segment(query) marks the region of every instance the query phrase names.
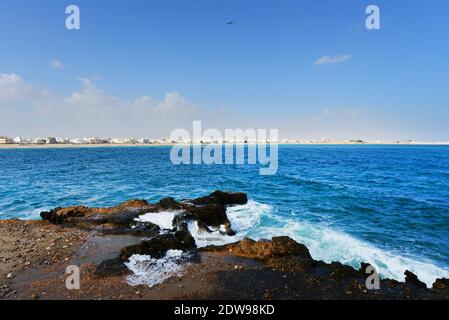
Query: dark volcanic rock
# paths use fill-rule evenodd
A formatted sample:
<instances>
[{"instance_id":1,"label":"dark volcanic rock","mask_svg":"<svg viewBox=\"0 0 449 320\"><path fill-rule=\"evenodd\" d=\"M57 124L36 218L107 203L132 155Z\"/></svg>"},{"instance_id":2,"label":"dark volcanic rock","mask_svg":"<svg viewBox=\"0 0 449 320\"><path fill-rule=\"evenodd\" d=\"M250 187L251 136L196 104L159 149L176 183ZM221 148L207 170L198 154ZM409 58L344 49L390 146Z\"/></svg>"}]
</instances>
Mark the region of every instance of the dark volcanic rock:
<instances>
[{"instance_id":1,"label":"dark volcanic rock","mask_svg":"<svg viewBox=\"0 0 449 320\"><path fill-rule=\"evenodd\" d=\"M405 277L405 282L408 284L410 284L419 288L427 288L426 284L420 281L416 275L408 270L407 269L404 273Z\"/></svg>"},{"instance_id":2,"label":"dark volcanic rock","mask_svg":"<svg viewBox=\"0 0 449 320\"><path fill-rule=\"evenodd\" d=\"M194 239L189 232L183 231L178 231L174 233L162 234L157 237L152 238L148 240L144 240L139 244L127 247L121 250L120 257L120 261L127 261L129 257L135 254L149 255L154 258L160 258L164 256L167 251L171 249L178 250L185 250L183 251L194 249L196 248L195 240Z\"/></svg>"},{"instance_id":3,"label":"dark volcanic rock","mask_svg":"<svg viewBox=\"0 0 449 320\"><path fill-rule=\"evenodd\" d=\"M449 299L449 279L437 279L434 283L432 287L433 291L434 291L438 294L444 299Z\"/></svg>"},{"instance_id":4,"label":"dark volcanic rock","mask_svg":"<svg viewBox=\"0 0 449 320\"><path fill-rule=\"evenodd\" d=\"M116 258L107 260L106 260L100 263L96 268L94 274L97 277L101 278L110 276L121 275L125 275L130 273L130 271L119 257Z\"/></svg>"},{"instance_id":5,"label":"dark volcanic rock","mask_svg":"<svg viewBox=\"0 0 449 320\"><path fill-rule=\"evenodd\" d=\"M185 208L187 218L196 220L203 225L218 228L224 225L226 234L231 236L235 234L231 227L231 224L226 214L226 207L232 205L245 205L248 201L247 195L243 193L229 193L220 191L216 191L208 196L195 199L189 202L194 206L188 205Z\"/></svg>"},{"instance_id":6,"label":"dark volcanic rock","mask_svg":"<svg viewBox=\"0 0 449 320\"><path fill-rule=\"evenodd\" d=\"M167 197L160 200L155 206L156 207L159 209L164 210L178 210L182 209L182 204L181 204L171 197Z\"/></svg>"},{"instance_id":7,"label":"dark volcanic rock","mask_svg":"<svg viewBox=\"0 0 449 320\"><path fill-rule=\"evenodd\" d=\"M223 206L236 205L245 205L248 201L247 195L244 193L232 193L224 192L217 190L208 196L196 199L191 201L193 203L197 205L202 205L213 204L217 203Z\"/></svg>"},{"instance_id":8,"label":"dark volcanic rock","mask_svg":"<svg viewBox=\"0 0 449 320\"><path fill-rule=\"evenodd\" d=\"M368 267L370 266L370 264L362 262L361 265L360 269L359 270L361 273L365 275Z\"/></svg>"},{"instance_id":9,"label":"dark volcanic rock","mask_svg":"<svg viewBox=\"0 0 449 320\"><path fill-rule=\"evenodd\" d=\"M197 206L187 209L193 219L205 224L206 225L214 227L219 227L224 224L229 223L226 213L225 207L220 204L210 204L202 206Z\"/></svg>"}]
</instances>

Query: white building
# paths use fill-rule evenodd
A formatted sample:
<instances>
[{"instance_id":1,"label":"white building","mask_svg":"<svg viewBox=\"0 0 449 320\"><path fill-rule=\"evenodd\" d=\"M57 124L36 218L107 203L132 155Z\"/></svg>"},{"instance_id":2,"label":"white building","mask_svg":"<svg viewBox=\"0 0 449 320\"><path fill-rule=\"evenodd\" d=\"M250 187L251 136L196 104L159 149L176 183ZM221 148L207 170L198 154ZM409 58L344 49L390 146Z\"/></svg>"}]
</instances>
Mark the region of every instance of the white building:
<instances>
[{"instance_id":1,"label":"white building","mask_svg":"<svg viewBox=\"0 0 449 320\"><path fill-rule=\"evenodd\" d=\"M23 143L23 139L20 137L16 137L13 139L13 143L16 144L21 144Z\"/></svg>"},{"instance_id":2,"label":"white building","mask_svg":"<svg viewBox=\"0 0 449 320\"><path fill-rule=\"evenodd\" d=\"M13 140L12 139L5 136L0 136L0 144L12 144L13 142Z\"/></svg>"}]
</instances>

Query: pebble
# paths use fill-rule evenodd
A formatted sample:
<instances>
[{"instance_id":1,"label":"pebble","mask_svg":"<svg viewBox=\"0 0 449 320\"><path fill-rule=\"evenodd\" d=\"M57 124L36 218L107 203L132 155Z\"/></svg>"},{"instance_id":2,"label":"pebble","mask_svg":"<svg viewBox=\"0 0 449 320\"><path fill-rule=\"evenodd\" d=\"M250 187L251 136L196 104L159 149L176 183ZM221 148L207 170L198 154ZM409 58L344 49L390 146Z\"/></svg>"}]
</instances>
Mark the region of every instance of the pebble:
<instances>
[{"instance_id":1,"label":"pebble","mask_svg":"<svg viewBox=\"0 0 449 320\"><path fill-rule=\"evenodd\" d=\"M6 277L8 279L12 279L13 275L12 277L12 273L8 273Z\"/></svg>"},{"instance_id":2,"label":"pebble","mask_svg":"<svg viewBox=\"0 0 449 320\"><path fill-rule=\"evenodd\" d=\"M31 296L32 301L33 300L37 300L39 297L37 293L33 293Z\"/></svg>"}]
</instances>

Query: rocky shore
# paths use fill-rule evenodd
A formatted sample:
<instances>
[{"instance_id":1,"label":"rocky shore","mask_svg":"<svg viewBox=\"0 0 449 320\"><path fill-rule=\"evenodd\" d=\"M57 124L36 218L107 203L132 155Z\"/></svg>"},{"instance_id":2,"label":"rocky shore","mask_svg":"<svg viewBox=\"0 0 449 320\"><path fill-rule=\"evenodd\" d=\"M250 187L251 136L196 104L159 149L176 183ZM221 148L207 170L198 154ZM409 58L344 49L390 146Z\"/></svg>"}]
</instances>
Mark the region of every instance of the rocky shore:
<instances>
[{"instance_id":1,"label":"rocky shore","mask_svg":"<svg viewBox=\"0 0 449 320\"><path fill-rule=\"evenodd\" d=\"M380 280L380 289L370 291L366 286L368 264L362 264L359 270L334 262L330 264L314 260L305 246L287 237L256 241L247 239L221 246L199 247L189 227L193 222L200 233L228 236L235 236L234 231L226 213L227 206L246 204L248 200L245 194L216 191L208 196L195 199L178 201L172 198L166 198L154 204L141 200L132 200L110 208L91 208L80 206L55 209L41 214L42 220L38 221L9 220L0 222L0 299L393 299L449 299L449 279L438 279L429 290L411 271L405 271L405 283L389 279ZM137 255L151 256L156 264L174 250L187 254L181 264L182 272L170 276L154 286L129 284L128 277L133 274L125 264ZM80 289L70 290L65 287L67 265L79 266L80 273ZM168 216L172 222L170 228L138 217L151 215Z\"/></svg>"}]
</instances>

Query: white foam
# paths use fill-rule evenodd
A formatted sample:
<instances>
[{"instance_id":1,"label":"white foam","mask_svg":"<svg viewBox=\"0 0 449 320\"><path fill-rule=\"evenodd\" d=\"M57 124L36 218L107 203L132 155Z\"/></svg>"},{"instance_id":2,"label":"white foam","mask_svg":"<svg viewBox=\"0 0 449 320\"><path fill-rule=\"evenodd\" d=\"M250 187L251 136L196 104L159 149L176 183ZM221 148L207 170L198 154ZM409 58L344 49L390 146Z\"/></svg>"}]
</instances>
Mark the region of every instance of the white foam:
<instances>
[{"instance_id":1,"label":"white foam","mask_svg":"<svg viewBox=\"0 0 449 320\"><path fill-rule=\"evenodd\" d=\"M420 261L378 248L370 244L355 238L343 232L334 230L323 226L312 224L276 214L274 214L271 206L253 201L249 201L246 205L231 207L227 210L228 216L237 235L233 237L236 241L246 236L256 239L269 238L276 236L288 236L307 246L313 258L329 263L335 261L348 265L358 269L362 261L373 265L383 278L389 278L401 281L405 280L404 271L409 270L417 275L429 288L437 278L449 278L449 270L437 266L433 263L428 261Z\"/></svg>"},{"instance_id":2,"label":"white foam","mask_svg":"<svg viewBox=\"0 0 449 320\"><path fill-rule=\"evenodd\" d=\"M183 273L182 263L188 258L188 254L180 250L168 250L165 256L160 259L155 259L148 255L134 255L129 258L129 262L125 263L129 270L133 272L133 274L127 277L127 283L132 286L145 285L152 287L163 282L165 280L174 276L181 276Z\"/></svg>"},{"instance_id":3,"label":"white foam","mask_svg":"<svg viewBox=\"0 0 449 320\"><path fill-rule=\"evenodd\" d=\"M233 230L238 233L242 233L246 235L248 231L252 229L257 227L260 222L261 217L270 213L272 208L268 205L256 202L257 201L250 200L247 204L243 205L233 206L227 208L227 214L228 218L231 223Z\"/></svg>"},{"instance_id":4,"label":"white foam","mask_svg":"<svg viewBox=\"0 0 449 320\"><path fill-rule=\"evenodd\" d=\"M213 231L211 232L199 229L197 221L190 221L188 224L188 229L191 234L195 240L197 247L204 247L210 245L214 245L218 246L238 241L240 239L235 236L229 236L220 232L224 230L224 226L221 226L220 229L216 229L209 227L209 229Z\"/></svg>"},{"instance_id":5,"label":"white foam","mask_svg":"<svg viewBox=\"0 0 449 320\"><path fill-rule=\"evenodd\" d=\"M223 245L239 241L245 237L250 229L256 227L264 211L269 210L269 206L252 201L250 201L245 205L240 205L227 208L227 215L233 230L236 231L236 235L230 236L224 234L225 230L225 226L223 225L218 229L210 227L208 228L213 232L208 232L204 230L200 230L196 221L192 221L188 223L188 228L195 240L197 247L204 247L210 245Z\"/></svg>"},{"instance_id":6,"label":"white foam","mask_svg":"<svg viewBox=\"0 0 449 320\"><path fill-rule=\"evenodd\" d=\"M135 221L144 222L149 222L157 225L162 229L173 229L173 220L176 214L183 213L181 212L183 211L180 210L176 211L164 211L144 214L135 219Z\"/></svg>"},{"instance_id":7,"label":"white foam","mask_svg":"<svg viewBox=\"0 0 449 320\"><path fill-rule=\"evenodd\" d=\"M292 218L274 214L271 206L250 200L246 205L227 207L227 214L233 229L238 233L234 236L228 236L221 233L223 227L210 233L204 231L200 231L196 222L189 222L188 227L199 248L209 245L222 245L238 241L246 237L250 237L254 239L269 239L275 236L288 236L307 246L313 258L329 263L335 261L358 268L361 262L369 263L374 266L383 278L389 278L404 282L404 270L409 270L417 275L419 279L430 287L437 278L449 278L449 270L436 266L432 261L420 261L378 248L370 244L355 238L343 232L335 230L319 225L297 220ZM149 217L147 221L171 228L171 222L177 211L160 213L156 216L152 213L140 217ZM155 217L160 217L161 221Z\"/></svg>"},{"instance_id":8,"label":"white foam","mask_svg":"<svg viewBox=\"0 0 449 320\"><path fill-rule=\"evenodd\" d=\"M409 270L417 275L429 288L437 278L449 278L449 270L443 269L429 262L422 262L380 249L374 246L353 237L345 233L333 230L325 227L314 225L304 222L294 221L290 219L286 219L283 224L273 227L262 227L257 232L256 237L269 237L283 235L289 236L299 242L307 246L313 258L317 260L321 260L329 263L335 261L348 265L358 269L362 261L373 265L383 278L389 278L401 281L405 281L404 270Z\"/></svg>"}]
</instances>

